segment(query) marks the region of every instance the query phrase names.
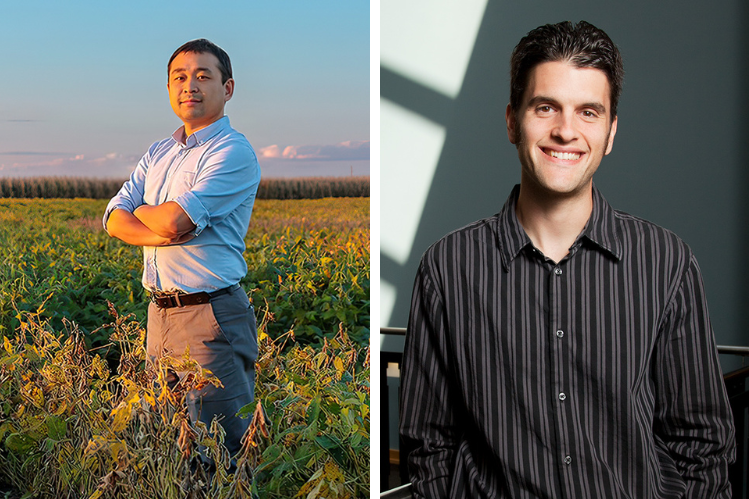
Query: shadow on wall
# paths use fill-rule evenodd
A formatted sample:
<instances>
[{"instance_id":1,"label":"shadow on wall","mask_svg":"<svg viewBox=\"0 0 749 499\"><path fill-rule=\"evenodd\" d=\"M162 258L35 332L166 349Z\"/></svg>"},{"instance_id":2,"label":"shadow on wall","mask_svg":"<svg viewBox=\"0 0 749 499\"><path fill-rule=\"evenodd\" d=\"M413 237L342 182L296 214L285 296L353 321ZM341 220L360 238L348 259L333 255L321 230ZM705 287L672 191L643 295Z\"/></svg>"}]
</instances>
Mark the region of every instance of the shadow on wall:
<instances>
[{"instance_id":1,"label":"shadow on wall","mask_svg":"<svg viewBox=\"0 0 749 499\"><path fill-rule=\"evenodd\" d=\"M504 112L508 97L509 77L506 62L520 32L510 28L511 22L504 21L498 7L500 3L489 0L459 94L453 99L382 67L380 73L381 96L442 126L445 131L445 138L421 217L407 260L402 264L383 252L381 256L381 278L395 287L397 291L389 326L404 327L407 321L411 290L416 269L422 254L427 247L448 232L477 219L492 215L500 209L508 192L519 178L515 148L507 141L504 120ZM382 203L399 203L382 192ZM496 56L502 53L509 54L502 59Z\"/></svg>"},{"instance_id":2,"label":"shadow on wall","mask_svg":"<svg viewBox=\"0 0 749 499\"><path fill-rule=\"evenodd\" d=\"M749 111L742 82L749 81L749 35L741 26L749 17L749 5L736 0L709 7L697 1L653 5L645 0L636 0L625 5L606 5L584 1L562 3L542 0L527 4L488 0L460 91L452 98L381 66L381 98L435 122L444 129L444 141L409 253L398 259L381 252L381 280L396 291L390 320L382 326L405 327L413 282L420 258L426 248L443 235L477 219L488 217L500 210L513 185L519 182L519 165L516 150L507 139L504 114L509 95L509 57L514 46L527 31L544 23L584 19L606 30L622 51L627 74L619 111L619 129L612 154L603 160L595 181L613 207L650 220L675 231L692 247L702 266L716 337L721 344L748 345L749 337L741 319L748 300L741 285L749 274L744 268L742 248L749 246L749 197L742 193L749 184L749 173L741 144L749 129L741 111ZM402 203L383 190L382 203ZM382 219L383 233L389 221Z\"/></svg>"}]
</instances>

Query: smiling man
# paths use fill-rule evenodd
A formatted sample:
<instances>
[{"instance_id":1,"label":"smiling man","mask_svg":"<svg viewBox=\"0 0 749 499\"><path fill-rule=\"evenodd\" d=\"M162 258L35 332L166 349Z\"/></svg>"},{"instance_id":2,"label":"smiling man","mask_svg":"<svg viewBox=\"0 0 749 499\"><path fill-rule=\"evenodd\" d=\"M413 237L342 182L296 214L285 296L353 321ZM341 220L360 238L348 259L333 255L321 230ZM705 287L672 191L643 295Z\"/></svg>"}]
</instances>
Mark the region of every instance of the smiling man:
<instances>
[{"instance_id":1,"label":"smiling man","mask_svg":"<svg viewBox=\"0 0 749 499\"><path fill-rule=\"evenodd\" d=\"M540 26L522 39L513 52L511 63L511 94L506 116L508 138L517 149L521 167L521 184L515 187L500 213L449 234L425 252L416 278L402 369L401 428L416 498L685 498L731 497L726 469L734 454L734 428L718 362L699 266L690 249L672 232L611 208L591 181L603 157L611 152L618 125L617 106L624 75L619 51L604 32L585 22Z\"/></svg>"},{"instance_id":2,"label":"smiling man","mask_svg":"<svg viewBox=\"0 0 749 499\"><path fill-rule=\"evenodd\" d=\"M254 309L238 283L248 270L243 256L244 242L260 178L260 170L255 153L245 137L232 128L223 110L234 92L231 64L227 53L208 40L200 39L186 43L176 50L169 61L167 87L172 108L183 124L171 137L153 144L139 162L130 178L108 205L103 218L104 226L110 235L130 244L143 246L144 256L143 284L150 294L147 329L147 351L151 360L167 355L179 357L188 349L193 358L219 378L224 388L211 386L188 395L188 408L191 419L209 424L217 414L225 430L227 448L234 455L240 448L240 440L250 421L236 417L237 410L254 400L254 364L258 353ZM173 373L169 383L175 384L183 373Z\"/></svg>"}]
</instances>

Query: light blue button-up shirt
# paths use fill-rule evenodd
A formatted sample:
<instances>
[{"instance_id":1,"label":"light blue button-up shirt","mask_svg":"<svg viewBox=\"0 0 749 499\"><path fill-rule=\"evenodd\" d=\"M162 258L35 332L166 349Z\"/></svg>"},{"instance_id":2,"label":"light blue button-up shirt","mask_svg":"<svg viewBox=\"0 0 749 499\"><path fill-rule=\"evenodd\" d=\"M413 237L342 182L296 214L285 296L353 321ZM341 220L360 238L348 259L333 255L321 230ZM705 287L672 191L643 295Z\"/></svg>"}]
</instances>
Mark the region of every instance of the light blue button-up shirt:
<instances>
[{"instance_id":1,"label":"light blue button-up shirt","mask_svg":"<svg viewBox=\"0 0 749 499\"><path fill-rule=\"evenodd\" d=\"M105 229L110 213L117 208L132 212L142 204L159 205L169 201L179 204L195 225L195 238L182 244L157 247L144 247L144 259L143 286L150 291L181 291L187 293L216 290L238 283L248 270L243 256L244 242L260 178L260 168L254 151L244 135L231 128L228 117L224 116L209 126L197 131L185 138L183 126L170 137L153 144L142 158L129 179L107 206L103 219Z\"/></svg>"}]
</instances>

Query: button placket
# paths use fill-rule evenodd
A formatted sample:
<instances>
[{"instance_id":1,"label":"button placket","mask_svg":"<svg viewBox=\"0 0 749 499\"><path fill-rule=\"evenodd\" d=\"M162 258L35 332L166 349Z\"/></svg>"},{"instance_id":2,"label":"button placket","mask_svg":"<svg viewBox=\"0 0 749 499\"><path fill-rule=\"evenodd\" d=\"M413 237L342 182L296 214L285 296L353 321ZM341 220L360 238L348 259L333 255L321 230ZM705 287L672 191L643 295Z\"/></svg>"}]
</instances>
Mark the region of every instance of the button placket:
<instances>
[{"instance_id":1,"label":"button placket","mask_svg":"<svg viewBox=\"0 0 749 499\"><path fill-rule=\"evenodd\" d=\"M565 476L569 477L571 470L572 457L569 453L578 437L569 423L574 420L574 414L577 405L566 391L574 388L574 379L569 377L567 369L572 355L572 345L568 342L573 340L568 335L573 324L572 319L567 312L570 300L575 300L574 296L569 295L572 291L567 284L567 278L563 267L559 264L554 264L550 269L550 299L553 304L550 316L552 340L551 344L554 351L553 359L556 365L553 390L550 395L555 398L558 431L557 449L561 464L567 472Z\"/></svg>"}]
</instances>

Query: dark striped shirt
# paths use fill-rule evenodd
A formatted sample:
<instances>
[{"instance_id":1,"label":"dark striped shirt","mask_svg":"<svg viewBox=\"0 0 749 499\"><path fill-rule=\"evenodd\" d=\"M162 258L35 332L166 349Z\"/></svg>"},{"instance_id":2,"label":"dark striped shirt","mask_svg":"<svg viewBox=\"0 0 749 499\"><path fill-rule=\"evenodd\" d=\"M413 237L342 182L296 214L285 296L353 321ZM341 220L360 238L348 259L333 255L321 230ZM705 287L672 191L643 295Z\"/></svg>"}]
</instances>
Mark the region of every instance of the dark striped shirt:
<instances>
[{"instance_id":1,"label":"dark striped shirt","mask_svg":"<svg viewBox=\"0 0 749 499\"><path fill-rule=\"evenodd\" d=\"M424 253L415 284L402 370L401 425L416 497L437 498L694 498L731 497L726 468L734 455L734 425L721 376L699 268L691 250L675 234L646 221L612 209L594 186L594 209L585 228L561 263L555 264L535 249L516 218L517 186L499 214L448 234Z\"/></svg>"}]
</instances>

